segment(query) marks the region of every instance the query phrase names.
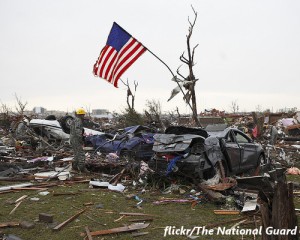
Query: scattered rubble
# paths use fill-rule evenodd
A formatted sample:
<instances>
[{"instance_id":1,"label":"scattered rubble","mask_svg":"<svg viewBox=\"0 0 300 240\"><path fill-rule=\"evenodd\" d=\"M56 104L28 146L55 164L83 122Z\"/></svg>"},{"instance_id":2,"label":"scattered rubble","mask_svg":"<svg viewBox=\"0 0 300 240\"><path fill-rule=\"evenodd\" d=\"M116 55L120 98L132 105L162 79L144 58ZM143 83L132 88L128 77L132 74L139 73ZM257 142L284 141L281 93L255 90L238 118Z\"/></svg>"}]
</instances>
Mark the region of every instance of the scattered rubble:
<instances>
[{"instance_id":1,"label":"scattered rubble","mask_svg":"<svg viewBox=\"0 0 300 240\"><path fill-rule=\"evenodd\" d=\"M164 133L159 133L152 129L142 126L133 126L113 134L90 130L90 135L86 137L86 165L91 174L84 176L72 170L73 153L68 143L68 137L62 128L59 128L60 133L50 134L44 125L46 121L50 121L53 126L61 126L58 120L31 120L29 126L25 120L18 124L16 133L3 132L0 144L0 194L28 191L39 191L39 197L49 194L53 196L75 196L83 192L71 192L65 189L60 192L48 191L51 187L82 183L86 184L86 191L109 191L125 198L137 209L142 209L145 204L159 205L174 204L185 204L194 210L201 204L212 202L216 203L216 209L212 211L217 215L245 215L234 220L230 223L242 224L255 216L264 228L270 226L285 227L278 215L285 216L284 220L290 229L297 225L295 207L290 199L293 199L293 185L286 182L286 174L300 175L299 165L300 131L300 112L289 117L279 118L274 121L271 115L261 118L254 115L232 118L230 125L207 125L206 129L193 129L182 126L171 127ZM137 212L120 212L116 222L129 217L139 217L135 219L127 219L130 225L92 231L85 225L83 236L87 239L91 239L95 236L127 232L134 232L131 236L135 237L151 234L149 226L158 216ZM233 138L244 137L249 147L252 143L261 146L260 152L265 158L253 160L251 165L241 171L233 171L235 160L226 149L231 140L226 137L234 133ZM55 223L52 213L40 213L37 220L42 223L53 224L52 230L60 230L76 219L81 214L96 222L87 212L89 206L104 206L100 203L86 202L83 208L61 223ZM12 201L10 215L14 215L26 201L39 201L40 199L26 194ZM23 227L28 230L36 226L30 222L7 221L0 224L1 230L10 227ZM158 191L160 196L154 201L149 201L141 196L145 191ZM195 165L185 168L186 159L190 159ZM212 228L226 223L221 222L205 226ZM162 168L158 161L152 162L160 158L166 162ZM287 217L284 211L289 211L293 217ZM224 126L232 129L224 133ZM147 228L150 232L136 232ZM178 197L168 197L167 194L174 194ZM190 170L196 170L197 177ZM200 168L209 171L200 172ZM223 132L222 136L215 132ZM266 235L262 239L268 239ZM251 169L256 171L245 171Z\"/></svg>"}]
</instances>

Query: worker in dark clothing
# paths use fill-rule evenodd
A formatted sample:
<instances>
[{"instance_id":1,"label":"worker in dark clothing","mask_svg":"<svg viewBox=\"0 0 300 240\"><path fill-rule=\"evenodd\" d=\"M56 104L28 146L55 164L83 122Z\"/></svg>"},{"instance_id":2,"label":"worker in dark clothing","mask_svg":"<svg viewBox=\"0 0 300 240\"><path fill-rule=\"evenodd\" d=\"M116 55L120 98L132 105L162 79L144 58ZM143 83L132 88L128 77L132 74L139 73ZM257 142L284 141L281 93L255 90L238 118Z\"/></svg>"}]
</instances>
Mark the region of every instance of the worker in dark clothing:
<instances>
[{"instance_id":1,"label":"worker in dark clothing","mask_svg":"<svg viewBox=\"0 0 300 240\"><path fill-rule=\"evenodd\" d=\"M73 163L72 168L75 170L82 172L88 172L85 166L85 154L83 150L83 143L84 145L83 138L83 132L84 134L83 123L84 117L86 113L84 109L80 108L75 111L75 117L71 123L70 128L70 142L73 149L74 155Z\"/></svg>"}]
</instances>

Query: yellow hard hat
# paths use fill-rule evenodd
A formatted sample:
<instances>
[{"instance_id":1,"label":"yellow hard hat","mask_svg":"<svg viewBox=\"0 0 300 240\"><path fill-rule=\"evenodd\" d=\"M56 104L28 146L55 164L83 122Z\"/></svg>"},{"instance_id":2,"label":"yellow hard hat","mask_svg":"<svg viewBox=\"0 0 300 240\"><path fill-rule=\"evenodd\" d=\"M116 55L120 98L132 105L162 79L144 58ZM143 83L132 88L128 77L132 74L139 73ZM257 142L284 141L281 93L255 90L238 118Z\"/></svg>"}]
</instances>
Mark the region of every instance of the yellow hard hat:
<instances>
[{"instance_id":1,"label":"yellow hard hat","mask_svg":"<svg viewBox=\"0 0 300 240\"><path fill-rule=\"evenodd\" d=\"M79 108L76 110L76 114L79 115L85 115L86 113L86 112L83 108Z\"/></svg>"}]
</instances>

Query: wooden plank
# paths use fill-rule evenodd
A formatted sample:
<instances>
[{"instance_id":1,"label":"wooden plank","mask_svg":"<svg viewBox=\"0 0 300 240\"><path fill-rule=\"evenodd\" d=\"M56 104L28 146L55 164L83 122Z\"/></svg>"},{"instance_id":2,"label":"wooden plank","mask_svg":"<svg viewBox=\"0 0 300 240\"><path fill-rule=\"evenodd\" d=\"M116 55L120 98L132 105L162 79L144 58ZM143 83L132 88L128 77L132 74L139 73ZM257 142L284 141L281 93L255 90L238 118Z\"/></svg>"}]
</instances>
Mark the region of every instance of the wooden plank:
<instances>
[{"instance_id":1,"label":"wooden plank","mask_svg":"<svg viewBox=\"0 0 300 240\"><path fill-rule=\"evenodd\" d=\"M53 193L53 196L57 196L68 195L77 195L80 193L78 192L63 192L59 193Z\"/></svg>"},{"instance_id":2,"label":"wooden plank","mask_svg":"<svg viewBox=\"0 0 300 240\"><path fill-rule=\"evenodd\" d=\"M15 188L15 187L11 189L13 190L39 190L44 191L48 190L48 188L44 188L34 187L23 187L19 188L17 187Z\"/></svg>"},{"instance_id":3,"label":"wooden plank","mask_svg":"<svg viewBox=\"0 0 300 240\"><path fill-rule=\"evenodd\" d=\"M214 213L218 215L236 215L240 214L240 211L236 210L214 210Z\"/></svg>"},{"instance_id":4,"label":"wooden plank","mask_svg":"<svg viewBox=\"0 0 300 240\"><path fill-rule=\"evenodd\" d=\"M9 213L9 215L13 214L22 202L23 201L19 201L16 205L14 209Z\"/></svg>"},{"instance_id":5,"label":"wooden plank","mask_svg":"<svg viewBox=\"0 0 300 240\"><path fill-rule=\"evenodd\" d=\"M23 196L17 199L14 203L17 203L25 199L28 195L23 195Z\"/></svg>"},{"instance_id":6,"label":"wooden plank","mask_svg":"<svg viewBox=\"0 0 300 240\"><path fill-rule=\"evenodd\" d=\"M105 235L109 234L125 232L129 232L141 229L143 229L149 226L150 225L149 223L145 224L136 224L136 223L128 226L115 228L104 230L94 231L96 232L91 232L91 235L94 236Z\"/></svg>"},{"instance_id":7,"label":"wooden plank","mask_svg":"<svg viewBox=\"0 0 300 240\"><path fill-rule=\"evenodd\" d=\"M13 188L20 187L26 187L34 185L31 183L24 183L22 184L17 184L13 185L5 186L0 187L0 192L3 191L12 190Z\"/></svg>"},{"instance_id":8,"label":"wooden plank","mask_svg":"<svg viewBox=\"0 0 300 240\"><path fill-rule=\"evenodd\" d=\"M59 224L55 227L54 226L53 230L57 230L55 231L59 230L70 222L72 221L85 211L86 211L86 208L82 210L71 217L65 221Z\"/></svg>"},{"instance_id":9,"label":"wooden plank","mask_svg":"<svg viewBox=\"0 0 300 240\"><path fill-rule=\"evenodd\" d=\"M88 227L86 226L85 228L88 240L93 240L91 233Z\"/></svg>"},{"instance_id":10,"label":"wooden plank","mask_svg":"<svg viewBox=\"0 0 300 240\"><path fill-rule=\"evenodd\" d=\"M155 215L149 214L139 213L135 213L123 212L118 213L121 215L130 216L157 216Z\"/></svg>"},{"instance_id":11,"label":"wooden plank","mask_svg":"<svg viewBox=\"0 0 300 240\"><path fill-rule=\"evenodd\" d=\"M143 219L137 219L127 220L130 222L140 222L153 221L153 218L145 218Z\"/></svg>"},{"instance_id":12,"label":"wooden plank","mask_svg":"<svg viewBox=\"0 0 300 240\"><path fill-rule=\"evenodd\" d=\"M0 228L9 227L19 226L21 224L18 222L3 222L5 223L0 223Z\"/></svg>"},{"instance_id":13,"label":"wooden plank","mask_svg":"<svg viewBox=\"0 0 300 240\"><path fill-rule=\"evenodd\" d=\"M149 232L135 232L137 233L132 233L131 235L132 237L136 237L143 236L149 234Z\"/></svg>"}]
</instances>

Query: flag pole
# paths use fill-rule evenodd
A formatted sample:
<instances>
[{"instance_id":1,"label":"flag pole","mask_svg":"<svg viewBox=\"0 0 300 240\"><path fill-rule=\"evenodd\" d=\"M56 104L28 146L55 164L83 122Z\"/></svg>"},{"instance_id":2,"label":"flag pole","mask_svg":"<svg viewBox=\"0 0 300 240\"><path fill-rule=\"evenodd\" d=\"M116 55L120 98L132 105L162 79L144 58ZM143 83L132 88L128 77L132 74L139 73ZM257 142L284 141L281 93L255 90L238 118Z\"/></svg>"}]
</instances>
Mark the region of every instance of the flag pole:
<instances>
[{"instance_id":1,"label":"flag pole","mask_svg":"<svg viewBox=\"0 0 300 240\"><path fill-rule=\"evenodd\" d=\"M176 76L175 75L168 65L161 59L155 54L150 50L147 47L147 51L153 55L155 57L162 63L165 65L172 75L175 81L180 89L180 90L182 93L185 99L187 99L186 96L186 95L183 90L182 88L176 79ZM187 102L193 113L194 116L195 114L194 109L192 107L189 101ZM201 124L200 125L201 127Z\"/></svg>"}]
</instances>

